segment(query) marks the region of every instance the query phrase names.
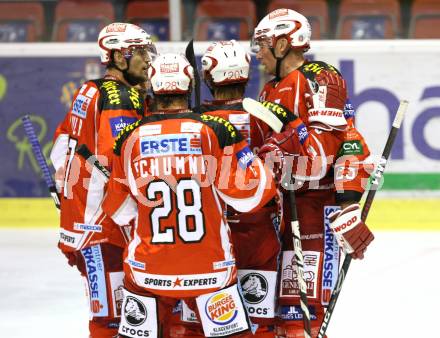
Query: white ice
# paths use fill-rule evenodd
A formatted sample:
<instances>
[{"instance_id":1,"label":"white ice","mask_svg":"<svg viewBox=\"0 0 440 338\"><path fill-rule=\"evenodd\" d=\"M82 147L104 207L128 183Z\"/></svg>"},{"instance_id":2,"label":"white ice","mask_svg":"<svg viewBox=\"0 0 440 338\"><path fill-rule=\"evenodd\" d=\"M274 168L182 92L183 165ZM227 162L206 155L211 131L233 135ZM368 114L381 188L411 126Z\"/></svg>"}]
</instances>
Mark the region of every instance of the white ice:
<instances>
[{"instance_id":1,"label":"white ice","mask_svg":"<svg viewBox=\"0 0 440 338\"><path fill-rule=\"evenodd\" d=\"M440 232L376 232L376 238L363 261L353 261L345 282L328 331L330 338L399 338L440 337L438 329L440 294ZM86 338L88 334L87 324L88 318L88 311L83 282L77 271L67 265L65 258L56 248L57 236L57 229L0 229L0 337L14 338L41 337Z\"/></svg>"}]
</instances>

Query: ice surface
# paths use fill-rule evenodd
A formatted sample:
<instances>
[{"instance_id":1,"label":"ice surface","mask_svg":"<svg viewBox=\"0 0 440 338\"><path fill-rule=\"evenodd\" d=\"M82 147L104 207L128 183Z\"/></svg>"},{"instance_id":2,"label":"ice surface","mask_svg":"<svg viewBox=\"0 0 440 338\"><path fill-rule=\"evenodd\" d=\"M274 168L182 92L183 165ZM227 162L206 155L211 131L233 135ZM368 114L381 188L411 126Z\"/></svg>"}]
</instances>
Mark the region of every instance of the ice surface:
<instances>
[{"instance_id":1,"label":"ice surface","mask_svg":"<svg viewBox=\"0 0 440 338\"><path fill-rule=\"evenodd\" d=\"M376 239L368 251L365 261L353 261L328 330L329 338L386 338L390 337L411 338L427 336L434 337L437 331L436 324L438 320L440 297L440 232L376 232ZM87 338L88 308L82 279L76 270L68 266L66 260L56 247L58 231L53 229L0 229L0 330L0 336L13 338L40 337Z\"/></svg>"}]
</instances>

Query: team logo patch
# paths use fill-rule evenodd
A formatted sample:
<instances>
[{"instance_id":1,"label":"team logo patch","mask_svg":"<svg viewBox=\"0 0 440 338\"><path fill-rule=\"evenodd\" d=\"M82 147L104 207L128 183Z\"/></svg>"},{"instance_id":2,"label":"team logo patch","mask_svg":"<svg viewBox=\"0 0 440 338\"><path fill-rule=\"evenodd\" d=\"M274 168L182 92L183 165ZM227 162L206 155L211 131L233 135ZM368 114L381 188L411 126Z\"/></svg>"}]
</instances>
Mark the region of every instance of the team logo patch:
<instances>
[{"instance_id":1,"label":"team logo patch","mask_svg":"<svg viewBox=\"0 0 440 338\"><path fill-rule=\"evenodd\" d=\"M268 287L268 283L265 277L258 273L251 273L246 275L240 280L241 284L242 290L243 295L247 303L253 304L257 304L262 302L265 298L267 294Z\"/></svg>"},{"instance_id":2,"label":"team logo patch","mask_svg":"<svg viewBox=\"0 0 440 338\"><path fill-rule=\"evenodd\" d=\"M131 296L127 296L126 304L124 308L124 315L127 322L129 324L133 326L138 326L142 324L146 321L147 317L147 311L143 303L141 302L137 299Z\"/></svg>"},{"instance_id":3,"label":"team logo patch","mask_svg":"<svg viewBox=\"0 0 440 338\"><path fill-rule=\"evenodd\" d=\"M112 135L113 138L117 137L120 132L127 126L137 121L138 120L134 117L118 116L119 117L111 118L110 120L110 124Z\"/></svg>"},{"instance_id":4,"label":"team logo patch","mask_svg":"<svg viewBox=\"0 0 440 338\"><path fill-rule=\"evenodd\" d=\"M236 317L238 313L237 307L233 298L233 295L227 292L220 292L210 297L206 302L205 308L205 312L208 318L214 323L218 325L226 325L232 322Z\"/></svg>"},{"instance_id":5,"label":"team logo patch","mask_svg":"<svg viewBox=\"0 0 440 338\"><path fill-rule=\"evenodd\" d=\"M87 114L87 110L89 105L91 101L91 99L83 95L78 95L72 105L72 114L73 114L81 118L86 118Z\"/></svg>"},{"instance_id":6,"label":"team logo patch","mask_svg":"<svg viewBox=\"0 0 440 338\"><path fill-rule=\"evenodd\" d=\"M254 156L251 150L247 146L241 150L236 154L239 165L242 169L245 169L250 166L254 158Z\"/></svg>"}]
</instances>

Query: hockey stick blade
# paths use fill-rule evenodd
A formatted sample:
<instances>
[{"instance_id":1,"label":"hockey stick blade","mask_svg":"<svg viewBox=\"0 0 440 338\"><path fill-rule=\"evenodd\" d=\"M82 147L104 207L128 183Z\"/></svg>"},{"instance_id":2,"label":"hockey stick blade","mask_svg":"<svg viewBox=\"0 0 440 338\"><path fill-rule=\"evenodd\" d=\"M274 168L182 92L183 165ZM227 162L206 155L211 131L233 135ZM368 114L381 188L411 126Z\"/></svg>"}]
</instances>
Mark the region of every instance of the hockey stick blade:
<instances>
[{"instance_id":1,"label":"hockey stick blade","mask_svg":"<svg viewBox=\"0 0 440 338\"><path fill-rule=\"evenodd\" d=\"M278 133L280 132L283 126L282 122L277 118L274 115L270 110L265 107L259 102L253 99L249 98L244 98L242 102L243 108L250 114L266 123L273 130Z\"/></svg>"},{"instance_id":2,"label":"hockey stick blade","mask_svg":"<svg viewBox=\"0 0 440 338\"><path fill-rule=\"evenodd\" d=\"M57 192L56 185L53 179L48 165L42 151L41 145L39 141L29 115L26 115L21 118L25 133L31 145L34 156L37 161L39 166L41 170L46 184L57 209L60 209L60 201L59 196Z\"/></svg>"},{"instance_id":3,"label":"hockey stick blade","mask_svg":"<svg viewBox=\"0 0 440 338\"><path fill-rule=\"evenodd\" d=\"M83 158L92 166L98 169L107 179L110 177L110 173L99 161L96 157L97 156L94 156L84 143L77 148L76 153L77 153Z\"/></svg>"},{"instance_id":4,"label":"hockey stick blade","mask_svg":"<svg viewBox=\"0 0 440 338\"><path fill-rule=\"evenodd\" d=\"M386 143L382 155L380 162L375 171L373 181L364 204L362 212L361 219L365 222L367 217L383 174L394 143L394 141L398 133L409 103L405 100L401 100L400 104L394 120ZM332 292L328 307L319 331L317 338L324 338L327 329L343 284L352 260L351 254L345 256L342 267L337 280L336 285Z\"/></svg>"}]
</instances>

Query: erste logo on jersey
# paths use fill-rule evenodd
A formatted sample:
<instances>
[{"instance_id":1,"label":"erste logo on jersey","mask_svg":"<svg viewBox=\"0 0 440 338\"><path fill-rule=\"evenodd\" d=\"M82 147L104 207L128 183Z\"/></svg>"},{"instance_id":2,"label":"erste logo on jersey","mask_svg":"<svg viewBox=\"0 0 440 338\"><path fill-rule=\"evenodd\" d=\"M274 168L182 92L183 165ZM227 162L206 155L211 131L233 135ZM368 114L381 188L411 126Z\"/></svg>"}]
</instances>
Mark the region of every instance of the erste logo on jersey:
<instances>
[{"instance_id":1,"label":"erste logo on jersey","mask_svg":"<svg viewBox=\"0 0 440 338\"><path fill-rule=\"evenodd\" d=\"M110 124L112 135L113 138L117 137L120 132L127 126L137 121L138 120L134 117L120 116L114 118L110 118Z\"/></svg>"},{"instance_id":2,"label":"erste logo on jersey","mask_svg":"<svg viewBox=\"0 0 440 338\"><path fill-rule=\"evenodd\" d=\"M258 273L251 273L246 275L240 280L242 289L243 295L247 303L253 304L257 304L262 302L265 298L267 294L268 287L268 283L265 277Z\"/></svg>"},{"instance_id":3,"label":"erste logo on jersey","mask_svg":"<svg viewBox=\"0 0 440 338\"><path fill-rule=\"evenodd\" d=\"M184 155L192 154L193 155L200 155L202 152L200 138L200 134L191 134L170 134L140 137L140 152L142 157L151 156Z\"/></svg>"},{"instance_id":4,"label":"erste logo on jersey","mask_svg":"<svg viewBox=\"0 0 440 338\"><path fill-rule=\"evenodd\" d=\"M89 105L92 99L83 95L79 94L73 103L72 108L72 114L73 114L81 118L86 118L87 114L87 110Z\"/></svg>"},{"instance_id":5,"label":"erste logo on jersey","mask_svg":"<svg viewBox=\"0 0 440 338\"><path fill-rule=\"evenodd\" d=\"M228 292L220 292L210 297L207 301L205 307L205 311L208 318L214 323L218 325L226 325L232 322L236 317L238 313L238 310L234 300L233 295Z\"/></svg>"},{"instance_id":6,"label":"erste logo on jersey","mask_svg":"<svg viewBox=\"0 0 440 338\"><path fill-rule=\"evenodd\" d=\"M250 166L254 158L254 155L252 151L246 145L246 147L236 153L237 158L239 166L243 169L245 169Z\"/></svg>"}]
</instances>

